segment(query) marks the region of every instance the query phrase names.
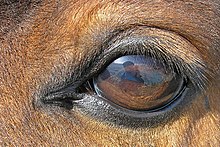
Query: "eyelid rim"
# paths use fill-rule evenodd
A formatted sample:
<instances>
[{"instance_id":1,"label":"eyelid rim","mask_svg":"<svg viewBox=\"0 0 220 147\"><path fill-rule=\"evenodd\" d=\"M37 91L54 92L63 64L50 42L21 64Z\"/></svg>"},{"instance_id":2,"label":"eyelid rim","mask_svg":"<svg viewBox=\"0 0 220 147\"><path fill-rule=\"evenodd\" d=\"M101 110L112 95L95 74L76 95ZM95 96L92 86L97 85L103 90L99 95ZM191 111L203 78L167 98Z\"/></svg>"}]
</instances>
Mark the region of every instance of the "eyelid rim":
<instances>
[{"instance_id":1,"label":"eyelid rim","mask_svg":"<svg viewBox=\"0 0 220 147\"><path fill-rule=\"evenodd\" d=\"M160 115L165 113L170 110L171 110L177 106L178 104L182 102L189 89L187 86L187 82L185 81L183 81L183 86L181 90L172 101L171 101L165 105L157 109L155 109L144 111L140 111L128 109L121 106L107 99L97 95L90 95L92 96L110 105L111 105L111 107L115 109L121 113L126 114L124 115L130 116L134 118L148 118Z\"/></svg>"}]
</instances>

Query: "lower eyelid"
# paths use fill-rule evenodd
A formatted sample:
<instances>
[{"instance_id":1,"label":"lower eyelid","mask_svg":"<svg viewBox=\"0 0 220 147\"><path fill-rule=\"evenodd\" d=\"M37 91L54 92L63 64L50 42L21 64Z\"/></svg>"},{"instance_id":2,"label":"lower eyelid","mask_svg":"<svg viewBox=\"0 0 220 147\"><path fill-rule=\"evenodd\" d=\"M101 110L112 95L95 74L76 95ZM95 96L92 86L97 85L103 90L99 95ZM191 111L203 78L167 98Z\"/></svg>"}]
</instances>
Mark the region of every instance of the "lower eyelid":
<instances>
[{"instance_id":1,"label":"lower eyelid","mask_svg":"<svg viewBox=\"0 0 220 147\"><path fill-rule=\"evenodd\" d=\"M176 100L172 102L174 104L167 106L166 106L162 108L158 112L157 110L148 112L146 111L138 111L130 110L126 108L124 108L116 104L111 101L99 96L98 95L91 92L86 94L84 94L84 98L81 98L83 99L79 101L83 102L85 97L86 99L87 97L87 101L91 101L89 99L90 97L92 102L92 100L98 102L96 103L97 108L93 108L93 110L97 109L101 106L97 106L100 104L104 105L108 105L108 107L110 107L116 111L120 112L129 116L136 118L143 118L150 117L165 113L168 111L170 111L178 105L183 99L187 93L190 89L188 86L181 90L184 91L179 94L181 95L178 95L178 99L174 99ZM191 85L191 87L194 87L191 83L187 83ZM91 107L91 105L87 108ZM80 104L84 105L83 103ZM194 90L194 88L193 89L190 90ZM85 109L87 109L86 107Z\"/></svg>"},{"instance_id":2,"label":"lower eyelid","mask_svg":"<svg viewBox=\"0 0 220 147\"><path fill-rule=\"evenodd\" d=\"M144 128L155 127L174 120L174 119L178 117L177 113L181 113L182 109L182 107L186 107L190 100L186 98L188 94L188 91L192 91L192 89L191 88L187 88L185 92L182 95L179 101L176 102L175 106L168 108L162 112L157 113L157 112L149 114L150 113L141 113L133 111L132 112L127 110L128 109L118 108L113 106L101 98L96 95L85 95L85 97L73 105L85 116L93 118L101 122L106 123L110 125L114 125L115 127L119 126L131 128Z\"/></svg>"}]
</instances>

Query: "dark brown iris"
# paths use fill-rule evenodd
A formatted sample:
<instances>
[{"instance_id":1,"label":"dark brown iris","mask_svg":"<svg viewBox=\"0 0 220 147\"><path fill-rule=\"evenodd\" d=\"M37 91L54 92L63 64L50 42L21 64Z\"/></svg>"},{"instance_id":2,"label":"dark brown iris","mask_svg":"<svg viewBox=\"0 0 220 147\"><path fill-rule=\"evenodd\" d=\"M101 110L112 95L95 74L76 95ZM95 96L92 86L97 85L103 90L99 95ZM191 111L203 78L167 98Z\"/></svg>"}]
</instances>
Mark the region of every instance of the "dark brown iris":
<instances>
[{"instance_id":1,"label":"dark brown iris","mask_svg":"<svg viewBox=\"0 0 220 147\"><path fill-rule=\"evenodd\" d=\"M178 93L181 86L182 86L183 78L178 76L175 72L172 72L168 70L159 62L155 59L149 57L138 55L130 55L128 56L124 56L119 58L113 62L96 78L94 80L95 89L99 96L100 96L120 106L133 110L151 110L159 108L164 106L173 100Z\"/></svg>"}]
</instances>

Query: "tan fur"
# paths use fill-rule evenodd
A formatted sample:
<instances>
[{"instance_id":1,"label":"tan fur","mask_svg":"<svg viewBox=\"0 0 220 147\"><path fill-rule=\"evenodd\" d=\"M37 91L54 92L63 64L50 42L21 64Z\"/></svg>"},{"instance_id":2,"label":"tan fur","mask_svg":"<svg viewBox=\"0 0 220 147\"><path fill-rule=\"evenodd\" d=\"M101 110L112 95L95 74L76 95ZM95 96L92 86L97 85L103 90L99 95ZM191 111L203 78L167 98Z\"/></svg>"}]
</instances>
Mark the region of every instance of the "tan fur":
<instances>
[{"instance_id":1,"label":"tan fur","mask_svg":"<svg viewBox=\"0 0 220 147\"><path fill-rule=\"evenodd\" d=\"M198 1L200 0L180 0L176 1L164 0L124 0L126 1L69 0L57 1L34 3L28 7L24 13L19 13L16 18L9 12L14 10L18 11L20 7L9 7L5 12L6 5L0 5L0 79L0 145L5 146L68 146L143 146L220 146L220 77L220 59L220 1L216 0ZM101 49L99 48L108 36L115 30L137 29L139 27L147 29L151 27L174 33L193 45L188 49L183 45L179 47L180 52L172 51L177 54L182 52L182 57L186 62L191 63L190 58L186 58L186 55L196 56L206 64L207 69L207 73L211 73L209 79L209 84L204 94L198 93L191 103L186 106L178 113L168 121L159 123L155 127L130 128L107 123L81 112L80 109L67 110L55 107L49 108L38 104L40 92L46 86L59 84L68 79L73 72L82 64L92 58L93 54ZM208 108L203 102L207 96L209 100ZM171 49L167 51L172 53Z\"/></svg>"}]
</instances>

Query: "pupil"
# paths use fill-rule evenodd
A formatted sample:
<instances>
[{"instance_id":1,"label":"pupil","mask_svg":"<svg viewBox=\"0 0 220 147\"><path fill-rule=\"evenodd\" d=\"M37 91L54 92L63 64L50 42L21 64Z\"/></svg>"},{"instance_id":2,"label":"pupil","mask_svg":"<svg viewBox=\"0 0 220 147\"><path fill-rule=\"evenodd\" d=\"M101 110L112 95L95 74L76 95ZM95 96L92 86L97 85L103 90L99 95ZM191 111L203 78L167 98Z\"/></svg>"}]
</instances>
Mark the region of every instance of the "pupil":
<instances>
[{"instance_id":1,"label":"pupil","mask_svg":"<svg viewBox=\"0 0 220 147\"><path fill-rule=\"evenodd\" d=\"M161 107L165 105L171 101L175 96L178 91L180 83L182 83L182 78L178 77L175 73L171 72L164 67L159 61L150 57L139 55L127 55L129 56L124 56L117 59L108 66L98 77L94 78L94 85L96 93L100 96L118 105L129 109L136 110L150 110Z\"/></svg>"}]
</instances>

